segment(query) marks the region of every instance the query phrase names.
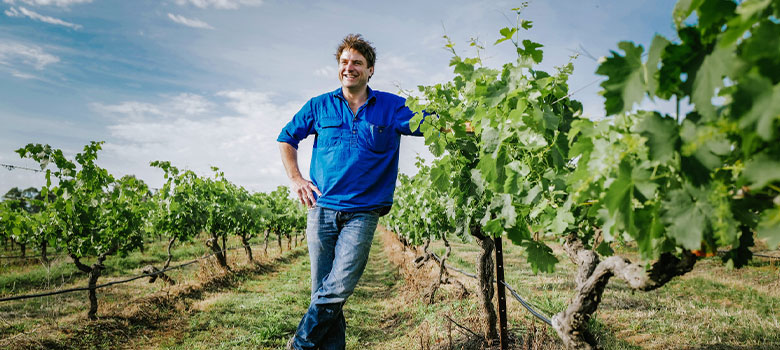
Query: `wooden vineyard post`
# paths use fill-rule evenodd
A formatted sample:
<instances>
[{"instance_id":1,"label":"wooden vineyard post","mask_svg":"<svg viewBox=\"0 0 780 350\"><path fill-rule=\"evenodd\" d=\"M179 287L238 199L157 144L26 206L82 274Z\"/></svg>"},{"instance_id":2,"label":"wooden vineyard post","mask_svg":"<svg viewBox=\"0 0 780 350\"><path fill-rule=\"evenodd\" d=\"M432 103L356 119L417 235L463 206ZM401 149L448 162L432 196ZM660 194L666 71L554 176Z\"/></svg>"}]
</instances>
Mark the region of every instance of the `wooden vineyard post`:
<instances>
[{"instance_id":1,"label":"wooden vineyard post","mask_svg":"<svg viewBox=\"0 0 780 350\"><path fill-rule=\"evenodd\" d=\"M506 350L508 348L507 327L506 299L505 295L504 278L503 256L501 236L494 239L495 243L497 288L498 296L499 329L500 333L500 345L502 350Z\"/></svg>"}]
</instances>

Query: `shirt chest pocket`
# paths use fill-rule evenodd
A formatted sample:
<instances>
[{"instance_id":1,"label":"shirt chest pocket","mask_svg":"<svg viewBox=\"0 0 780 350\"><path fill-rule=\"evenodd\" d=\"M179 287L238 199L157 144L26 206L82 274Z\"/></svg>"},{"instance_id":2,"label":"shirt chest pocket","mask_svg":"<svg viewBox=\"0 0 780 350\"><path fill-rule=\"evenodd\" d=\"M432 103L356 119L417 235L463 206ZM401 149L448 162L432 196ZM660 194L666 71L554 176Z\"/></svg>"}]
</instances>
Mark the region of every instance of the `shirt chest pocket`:
<instances>
[{"instance_id":1,"label":"shirt chest pocket","mask_svg":"<svg viewBox=\"0 0 780 350\"><path fill-rule=\"evenodd\" d=\"M394 148L398 136L394 131L391 125L379 125L368 122L362 122L359 126L360 136L366 147L373 152L382 153Z\"/></svg>"},{"instance_id":2,"label":"shirt chest pocket","mask_svg":"<svg viewBox=\"0 0 780 350\"><path fill-rule=\"evenodd\" d=\"M340 116L326 116L318 120L318 126L317 130L318 134L317 139L317 147L332 147L341 144L341 132L343 121Z\"/></svg>"}]
</instances>

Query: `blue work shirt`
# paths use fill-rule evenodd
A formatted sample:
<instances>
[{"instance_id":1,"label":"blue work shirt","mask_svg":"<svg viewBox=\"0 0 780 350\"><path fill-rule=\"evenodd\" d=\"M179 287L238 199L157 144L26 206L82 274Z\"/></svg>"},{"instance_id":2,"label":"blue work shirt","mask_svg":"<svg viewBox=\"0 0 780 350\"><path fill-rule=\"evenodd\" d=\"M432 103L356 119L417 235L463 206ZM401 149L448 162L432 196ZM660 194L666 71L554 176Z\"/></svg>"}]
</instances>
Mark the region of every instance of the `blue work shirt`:
<instances>
[{"instance_id":1,"label":"blue work shirt","mask_svg":"<svg viewBox=\"0 0 780 350\"><path fill-rule=\"evenodd\" d=\"M400 135L422 136L417 125L414 131L410 130L409 122L414 114L405 104L405 99L390 93L368 89L367 100L354 115L340 88L331 92L310 99L282 130L277 141L287 143L297 149L300 141L310 135L315 134L310 170L310 179L323 194L316 200L318 205L335 210L351 212L373 210L392 205L398 171Z\"/></svg>"}]
</instances>

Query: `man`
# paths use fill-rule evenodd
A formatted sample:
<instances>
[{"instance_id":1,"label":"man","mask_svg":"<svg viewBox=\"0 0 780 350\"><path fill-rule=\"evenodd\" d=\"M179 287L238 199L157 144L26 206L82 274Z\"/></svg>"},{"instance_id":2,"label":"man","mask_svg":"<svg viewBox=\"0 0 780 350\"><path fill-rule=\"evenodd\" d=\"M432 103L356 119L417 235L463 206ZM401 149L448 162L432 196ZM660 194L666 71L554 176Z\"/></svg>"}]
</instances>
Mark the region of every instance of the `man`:
<instances>
[{"instance_id":1,"label":"man","mask_svg":"<svg viewBox=\"0 0 780 350\"><path fill-rule=\"evenodd\" d=\"M313 349L344 349L346 325L342 310L343 305L354 289L365 268L378 219L389 211L392 202L398 170L400 135L422 135L417 128L410 130L409 121L414 115L405 105L405 99L395 95L370 89L367 84L374 72L375 49L359 35L350 34L344 38L337 49L338 73L342 88L310 99L284 128L277 139L286 171L292 183L292 190L309 209L307 220L307 240L311 263L311 302L287 348L304 350ZM311 181L304 179L299 170L297 160L297 146L301 140L312 134L316 135L312 156L310 173Z\"/></svg>"}]
</instances>

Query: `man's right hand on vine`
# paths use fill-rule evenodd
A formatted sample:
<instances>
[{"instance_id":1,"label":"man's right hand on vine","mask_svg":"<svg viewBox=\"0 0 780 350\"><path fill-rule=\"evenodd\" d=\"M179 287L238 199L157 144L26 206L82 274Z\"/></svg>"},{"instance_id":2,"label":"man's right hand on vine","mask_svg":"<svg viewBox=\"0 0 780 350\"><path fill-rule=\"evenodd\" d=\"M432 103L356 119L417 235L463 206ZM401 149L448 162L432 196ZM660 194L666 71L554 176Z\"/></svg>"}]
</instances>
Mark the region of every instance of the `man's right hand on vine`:
<instances>
[{"instance_id":1,"label":"man's right hand on vine","mask_svg":"<svg viewBox=\"0 0 780 350\"><path fill-rule=\"evenodd\" d=\"M468 134L474 134L474 129L470 121L466 121L465 123L464 121L465 132ZM448 133L452 133L453 131L452 129L443 127L443 128L440 129L441 132Z\"/></svg>"}]
</instances>

